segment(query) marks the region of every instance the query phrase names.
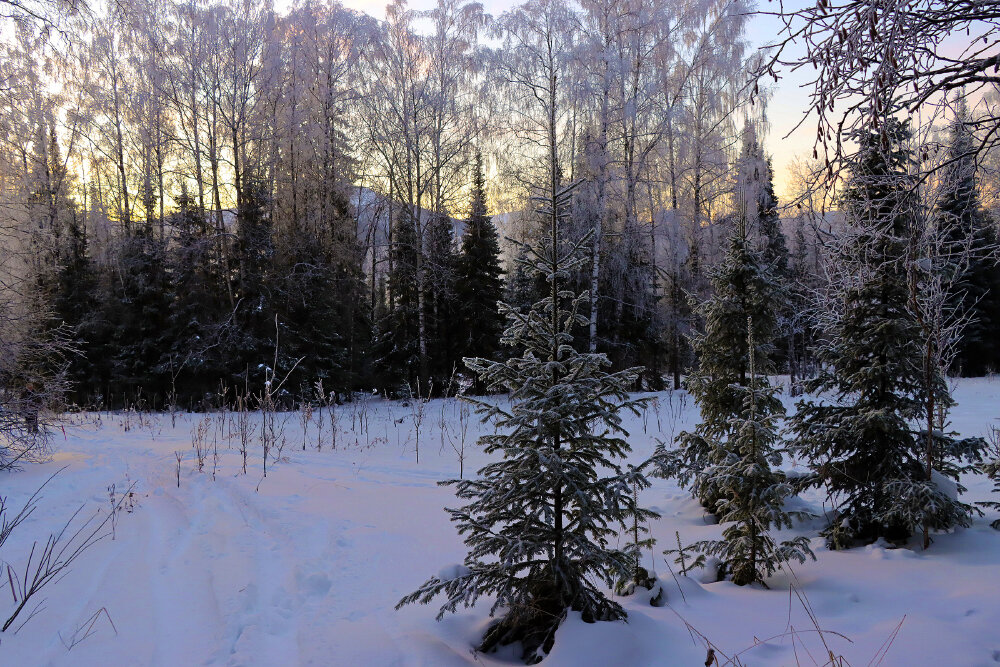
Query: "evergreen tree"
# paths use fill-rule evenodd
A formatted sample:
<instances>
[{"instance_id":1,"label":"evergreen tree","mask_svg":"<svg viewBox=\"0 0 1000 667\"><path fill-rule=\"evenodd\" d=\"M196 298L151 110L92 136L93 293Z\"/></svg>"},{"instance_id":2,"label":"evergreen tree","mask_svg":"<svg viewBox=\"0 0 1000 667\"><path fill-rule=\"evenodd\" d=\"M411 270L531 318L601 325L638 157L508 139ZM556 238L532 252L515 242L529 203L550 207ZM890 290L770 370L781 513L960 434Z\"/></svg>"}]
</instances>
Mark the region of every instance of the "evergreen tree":
<instances>
[{"instance_id":1,"label":"evergreen tree","mask_svg":"<svg viewBox=\"0 0 1000 667\"><path fill-rule=\"evenodd\" d=\"M817 286L817 277L810 269L803 216L799 215L794 222L794 252L790 253L789 281L787 287L787 303L784 312L778 315L779 327L785 347L786 360L790 378L790 395L795 396L801 393L803 379L809 375L812 364L811 352L816 331L815 318L811 310L811 296Z\"/></svg>"},{"instance_id":2,"label":"evergreen tree","mask_svg":"<svg viewBox=\"0 0 1000 667\"><path fill-rule=\"evenodd\" d=\"M777 368L782 368L787 362L789 308L791 275L789 265L790 257L778 210L778 200L774 191L772 166L757 135L756 127L749 120L744 129L741 153L737 163L737 182L736 186L737 218L748 225L748 232L760 251L761 259L768 268L778 289L774 293L775 298L776 338L772 351L772 358Z\"/></svg>"},{"instance_id":3,"label":"evergreen tree","mask_svg":"<svg viewBox=\"0 0 1000 667\"><path fill-rule=\"evenodd\" d=\"M998 241L994 222L980 202L972 135L968 125L968 112L963 104L959 109L951 128L947 157L948 162L942 181L944 191L938 205L939 224L948 230L948 242L961 247L968 246L968 266L953 305L960 313L969 317L969 323L964 328L953 365L956 370L967 376L979 376L991 371L1000 371L1000 342L996 334L1000 327L1000 266L992 255Z\"/></svg>"},{"instance_id":4,"label":"evergreen tree","mask_svg":"<svg viewBox=\"0 0 1000 667\"><path fill-rule=\"evenodd\" d=\"M57 276L69 250L70 241L66 238L69 225L76 215L75 206L67 195L69 185L66 167L62 160L54 125L39 123L34 143L34 153L29 183L28 208L30 241L32 248L30 262L40 295L55 296Z\"/></svg>"},{"instance_id":5,"label":"evergreen tree","mask_svg":"<svg viewBox=\"0 0 1000 667\"><path fill-rule=\"evenodd\" d=\"M457 257L455 252L451 218L445 215L434 215L429 223L425 269L429 288L426 302L429 337L429 365L431 386L423 391L446 391L459 363L458 349L458 305L456 301L456 269Z\"/></svg>"},{"instance_id":6,"label":"evergreen tree","mask_svg":"<svg viewBox=\"0 0 1000 667\"><path fill-rule=\"evenodd\" d=\"M701 412L701 421L693 432L682 432L678 437L678 448L669 452L661 448L657 455L662 476L678 478L682 484L692 483L692 491L706 509L715 514L720 513L719 503L727 498L727 492L715 474L715 467L728 460L737 447L733 442L740 427L738 419L745 416L746 389L749 385L751 355L758 360L758 372L765 375L774 369L770 358L775 321L774 306L777 287L760 250L751 243L745 221L741 221L730 235L726 256L710 275L715 294L698 309L705 322L705 331L694 337L693 344L698 357L698 366L688 379L688 386ZM783 412L778 399L761 396L755 407L759 415L765 417ZM752 322L751 337L745 334L748 321Z\"/></svg>"},{"instance_id":7,"label":"evergreen tree","mask_svg":"<svg viewBox=\"0 0 1000 667\"><path fill-rule=\"evenodd\" d=\"M525 245L518 245L511 269L507 274L507 278L504 285L504 291L503 302L522 313L527 313L531 307L544 293L537 277L527 267L527 254Z\"/></svg>"},{"instance_id":8,"label":"evergreen tree","mask_svg":"<svg viewBox=\"0 0 1000 667\"><path fill-rule=\"evenodd\" d=\"M764 219L777 217L766 164L756 142L745 138L736 191L738 206L725 257L710 275L715 294L698 310L705 323L705 332L693 339L699 365L687 382L703 417L694 431L680 434L677 451L658 448L656 458L663 476L676 476L684 483L691 481L694 495L727 526L721 539L695 543L695 550L721 558L723 568L737 585L762 583L782 563L793 559L802 562L812 554L804 537L776 544L769 529L791 526L792 516L783 510L783 503L793 490L782 472L771 469L782 461L776 422L784 416L783 406L765 376L774 369L772 342L776 325L776 309L784 299L775 271L787 266L787 252L782 266L783 235L767 226ZM781 243L769 239L776 232Z\"/></svg>"},{"instance_id":9,"label":"evergreen tree","mask_svg":"<svg viewBox=\"0 0 1000 667\"><path fill-rule=\"evenodd\" d=\"M214 244L208 233L208 224L205 214L185 192L178 198L179 210L169 217L168 222L176 234L176 241L167 254L170 279L171 305L160 369L170 380L171 401L195 402L204 400L207 394L217 390L219 380L235 374L216 350L218 328L230 313L223 296L225 291L218 261L213 252Z\"/></svg>"},{"instance_id":10,"label":"evergreen tree","mask_svg":"<svg viewBox=\"0 0 1000 667\"><path fill-rule=\"evenodd\" d=\"M376 351L387 385L385 389L406 396L408 388L415 386L419 374L418 299L416 280L416 253L420 251L408 207L402 207L395 217L390 251L391 267L388 278L388 288L389 300L385 316L380 319L376 341Z\"/></svg>"},{"instance_id":11,"label":"evergreen tree","mask_svg":"<svg viewBox=\"0 0 1000 667\"><path fill-rule=\"evenodd\" d=\"M110 401L119 405L141 399L154 400L165 397L169 390L168 380L160 365L170 313L170 287L167 273L165 243L158 239L149 225L139 224L131 229L119 240L113 261L106 275L104 303L104 317L110 328L107 350L112 354L109 380Z\"/></svg>"},{"instance_id":12,"label":"evergreen tree","mask_svg":"<svg viewBox=\"0 0 1000 667\"><path fill-rule=\"evenodd\" d=\"M106 356L110 351L105 348L106 325L100 320L100 305L98 301L99 273L89 254L86 230L75 214L68 230L66 254L57 274L56 290L51 304L56 327L67 327L68 340L77 353L69 356L68 377L71 385L70 398L80 404L86 404L91 400L95 382L100 377L95 372L94 361Z\"/></svg>"},{"instance_id":13,"label":"evergreen tree","mask_svg":"<svg viewBox=\"0 0 1000 667\"><path fill-rule=\"evenodd\" d=\"M792 560L802 563L809 557L815 558L804 535L777 545L769 533L770 528L791 527L792 518L800 513L786 513L783 508L784 500L793 493L792 487L782 472L772 470L771 465L779 465L783 451L778 447L779 437L777 423L784 413L775 388L770 386L766 377L758 377L755 367L752 321L747 319L747 347L750 357L749 384L733 386L740 399L739 410L730 421L728 439L724 446L716 447L710 455L711 465L708 486L718 491L719 498L715 507L721 523L730 524L724 529L721 540L707 540L692 545L693 549L720 559L723 569L736 585L761 584L783 563Z\"/></svg>"},{"instance_id":14,"label":"evergreen tree","mask_svg":"<svg viewBox=\"0 0 1000 667\"><path fill-rule=\"evenodd\" d=\"M276 278L274 270L275 252L269 195L262 181L251 177L245 186L242 200L237 213L236 248L238 263L238 275L235 289L238 302L235 315L230 326L220 332L221 349L227 349L230 359L228 363L237 385L242 387L248 382L252 385L258 380L263 381L264 370L274 364L276 337L275 315L277 311L274 296Z\"/></svg>"},{"instance_id":15,"label":"evergreen tree","mask_svg":"<svg viewBox=\"0 0 1000 667\"><path fill-rule=\"evenodd\" d=\"M789 276L789 268L790 256L778 209L778 200L774 192L772 163L769 157L764 160L764 167L758 194L758 223L763 259L771 268L775 276L782 280Z\"/></svg>"},{"instance_id":16,"label":"evergreen tree","mask_svg":"<svg viewBox=\"0 0 1000 667\"><path fill-rule=\"evenodd\" d=\"M455 282L457 305L460 315L457 345L461 357L478 357L495 360L499 353L500 336L503 329L503 319L498 305L503 296L503 283L501 277L499 237L490 217L487 212L485 186L481 154L477 153L473 175L470 214L457 261ZM474 385L475 393L482 393L486 387L477 375Z\"/></svg>"},{"instance_id":17,"label":"evergreen tree","mask_svg":"<svg viewBox=\"0 0 1000 667\"><path fill-rule=\"evenodd\" d=\"M337 343L332 351L335 364L329 371L336 374L335 388L340 387L346 390L370 389L372 385L373 307L366 297L366 285L363 267L365 250L357 235L357 224L351 213L349 200L344 194L338 194L336 201L337 217L332 226L326 246L333 279L329 285L316 284L316 289L321 295L321 300L331 311ZM314 326L312 335L317 338L334 335L328 327Z\"/></svg>"},{"instance_id":18,"label":"evergreen tree","mask_svg":"<svg viewBox=\"0 0 1000 667\"><path fill-rule=\"evenodd\" d=\"M312 230L299 225L284 233L276 249L274 285L279 324L278 366L286 370L296 367L286 386L291 387L307 387L322 378L326 387L347 389L352 385L342 373L345 365L347 341L342 337L349 329L351 322L340 319L340 305L348 306L358 294L347 285L344 293L338 290L337 272L328 242Z\"/></svg>"},{"instance_id":19,"label":"evergreen tree","mask_svg":"<svg viewBox=\"0 0 1000 667\"><path fill-rule=\"evenodd\" d=\"M623 408L635 410L638 404L625 393L638 374L638 368L609 373L602 369L610 363L603 354L581 354L572 346L574 328L587 322L578 312L585 299L563 288L569 273L583 264L587 241L561 245L558 226L570 192L553 187L543 212L551 227L540 250L525 249L530 269L546 277L550 293L524 314L504 304L510 324L503 337L506 343L525 348L523 355L501 363L479 358L467 360L469 367L483 376L490 388L511 391L511 409L480 402L479 409L497 425L498 433L480 438L487 453L500 453L503 458L480 469L478 479L451 482L468 505L449 511L470 549L463 567L452 577L434 576L398 604L426 603L442 592L448 597L438 616L490 594L496 598L492 611L503 608L504 616L489 627L480 646L483 651L521 640L524 660L536 664L552 648L555 632L570 609L580 611L585 621L624 619L626 611L601 590L599 581L608 585L636 574L637 544L614 547L616 531L636 521L640 525L655 514L637 506L632 490L649 485L639 470L622 468L619 461L629 451L618 412Z\"/></svg>"},{"instance_id":20,"label":"evergreen tree","mask_svg":"<svg viewBox=\"0 0 1000 667\"><path fill-rule=\"evenodd\" d=\"M870 541L880 537L895 541L907 539L919 526L936 529L969 524L970 507L952 498L925 474L923 438L915 426L921 417L924 386L921 331L908 307L907 251L918 218L912 180L908 173L908 124L887 118L882 132L855 136L859 147L842 202L850 227L841 239L832 263L841 273L829 286L818 352L820 374L806 386L809 392L826 396L825 401L802 400L791 423L796 447L813 461L816 484L823 484L839 503L836 516L824 533L833 548L849 547L855 540ZM941 434L942 461L949 460L964 447ZM957 469L939 464L938 471L957 478Z\"/></svg>"},{"instance_id":21,"label":"evergreen tree","mask_svg":"<svg viewBox=\"0 0 1000 667\"><path fill-rule=\"evenodd\" d=\"M669 253L663 272L663 312L667 355L667 366L672 379L672 385L675 390L681 389L681 371L688 366L691 355L689 332L692 319L692 301L685 292L684 287L689 282L686 270L687 246L676 211L671 211L670 216L662 226L668 234L667 246Z\"/></svg>"},{"instance_id":22,"label":"evergreen tree","mask_svg":"<svg viewBox=\"0 0 1000 667\"><path fill-rule=\"evenodd\" d=\"M982 463L979 470L993 481L993 494L1000 494L1000 430L995 427L992 429L991 442L992 446L988 454L987 460ZM977 505L1000 511L1000 501L984 501L977 503ZM1000 517L991 522L991 527L1000 531Z\"/></svg>"},{"instance_id":23,"label":"evergreen tree","mask_svg":"<svg viewBox=\"0 0 1000 667\"><path fill-rule=\"evenodd\" d=\"M333 211L323 226L295 224L284 235L276 251L276 288L280 327L279 365L288 370L298 362L287 386L302 388L301 395L309 394L316 381L323 380L328 389L350 391L359 388L368 374L366 354L370 343L370 323L364 304L364 280L360 267L363 254L357 238L348 200L338 191L327 197Z\"/></svg>"},{"instance_id":24,"label":"evergreen tree","mask_svg":"<svg viewBox=\"0 0 1000 667\"><path fill-rule=\"evenodd\" d=\"M50 118L48 124L39 124L36 137L34 163L28 209L31 220L32 265L36 290L34 296L48 315L47 326L53 330L41 335L67 343L75 353L65 357L70 399L82 402L88 398L93 380L91 358L109 354L111 350L102 350L102 335L106 334L98 315L97 288L97 271L88 253L87 233L77 207L67 194L71 187L71 177L62 158L54 124Z\"/></svg>"}]
</instances>

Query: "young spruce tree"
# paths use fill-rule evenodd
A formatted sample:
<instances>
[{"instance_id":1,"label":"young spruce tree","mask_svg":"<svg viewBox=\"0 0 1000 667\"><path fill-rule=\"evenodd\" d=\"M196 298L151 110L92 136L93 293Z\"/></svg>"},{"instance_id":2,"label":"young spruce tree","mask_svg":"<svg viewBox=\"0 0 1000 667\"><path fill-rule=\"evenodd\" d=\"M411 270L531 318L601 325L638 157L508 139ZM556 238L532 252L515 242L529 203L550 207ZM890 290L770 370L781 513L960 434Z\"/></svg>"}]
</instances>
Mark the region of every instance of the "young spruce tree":
<instances>
[{"instance_id":1,"label":"young spruce tree","mask_svg":"<svg viewBox=\"0 0 1000 667\"><path fill-rule=\"evenodd\" d=\"M775 321L775 303L778 290L768 265L747 233L747 220L741 217L730 237L726 255L711 276L715 295L701 306L699 315L705 320L705 331L694 338L693 343L698 359L697 367L688 378L688 387L701 412L701 421L693 432L683 431L678 437L678 449L667 451L661 447L657 454L660 476L678 478L682 484L692 483L692 491L706 509L714 514L720 514L718 503L729 494L720 484L713 468L726 461L734 449L731 443L738 431L737 420L743 415L746 389L750 379L751 340L758 373L766 374L772 371L770 359ZM774 397L759 402L756 409L761 416L783 411L780 402ZM752 335L748 338L746 329L748 320L752 322Z\"/></svg>"},{"instance_id":2,"label":"young spruce tree","mask_svg":"<svg viewBox=\"0 0 1000 667\"><path fill-rule=\"evenodd\" d=\"M742 181L737 188L742 205L729 240L726 256L711 275L714 294L701 308L706 330L693 340L699 364L687 382L703 417L693 432L680 433L677 449L668 451L661 446L655 456L661 476L676 477L683 483L692 483L692 491L704 507L728 525L721 540L700 541L693 547L704 554L718 557L736 585L763 583L781 563L794 559L802 562L812 554L804 537L776 544L769 534L771 527L790 526L792 516L781 507L793 490L782 472L771 469L782 461L776 422L784 416L783 407L765 374L774 371L771 356L776 307L781 291L774 278L774 261L766 257L766 245L754 242L752 231L759 223L756 186Z\"/></svg>"},{"instance_id":3,"label":"young spruce tree","mask_svg":"<svg viewBox=\"0 0 1000 667\"><path fill-rule=\"evenodd\" d=\"M765 581L782 563L795 560L801 563L813 556L806 537L802 536L777 544L768 531L772 528L790 527L796 513L783 510L784 500L794 492L783 472L773 470L770 466L779 464L782 453L777 423L783 415L776 388L756 372L752 320L747 319L747 343L750 371L748 385L734 385L732 389L740 401L738 412L730 421L730 435L725 445L714 449L710 455L709 484L720 494L715 508L722 523L727 524L720 540L706 540L692 545L693 550L719 558L725 571L738 586L759 583L766 587Z\"/></svg>"},{"instance_id":4,"label":"young spruce tree","mask_svg":"<svg viewBox=\"0 0 1000 667\"><path fill-rule=\"evenodd\" d=\"M640 527L655 514L637 506L632 490L649 486L641 471L619 463L629 450L618 411L638 408L625 392L638 375L639 368L608 373L606 355L579 353L572 344L574 328L587 322L578 312L587 295L575 295L563 287L569 275L584 262L589 237L572 244L560 243L559 224L564 216L571 188L558 188L556 178L542 206L549 228L540 250L527 247L524 262L547 281L549 293L524 314L505 304L502 308L510 322L503 341L525 352L502 363L480 358L465 360L470 368L483 376L490 388L510 390L511 409L481 402L478 409L496 424L498 433L480 438L487 453L499 453L502 458L482 468L477 479L451 482L468 505L448 510L470 549L461 571L451 578L433 577L399 603L428 602L441 592L447 597L438 618L462 605L471 607L482 595L496 596L491 613L502 610L503 616L489 627L479 647L482 651L521 640L525 662L538 663L553 646L555 632L570 610L579 611L585 621L625 619L627 613L600 588L634 576L639 546L616 537L635 521Z\"/></svg>"}]
</instances>

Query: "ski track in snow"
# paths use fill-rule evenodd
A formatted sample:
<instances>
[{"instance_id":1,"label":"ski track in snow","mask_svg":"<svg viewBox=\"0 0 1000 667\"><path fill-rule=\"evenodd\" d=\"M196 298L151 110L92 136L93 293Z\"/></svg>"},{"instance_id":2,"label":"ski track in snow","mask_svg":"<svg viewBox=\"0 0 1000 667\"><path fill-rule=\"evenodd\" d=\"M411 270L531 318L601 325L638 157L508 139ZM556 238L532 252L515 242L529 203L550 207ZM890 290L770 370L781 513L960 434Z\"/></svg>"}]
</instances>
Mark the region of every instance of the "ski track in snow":
<instances>
[{"instance_id":1,"label":"ski track in snow","mask_svg":"<svg viewBox=\"0 0 1000 667\"><path fill-rule=\"evenodd\" d=\"M438 431L443 416L454 437L457 406L430 401L420 440L421 462L416 465L411 407L374 400L364 408L369 430L361 431L358 408L339 408L338 450L315 451L315 426L311 427L307 451L301 451L300 421L288 419L284 460L268 465L268 478L261 478L259 449L252 450L247 475L241 474L241 456L225 437L219 441L220 466L213 482L211 454L202 473L196 471L190 435L200 415L183 415L173 429L166 414L145 428L123 429L123 416L102 415L103 425L79 424L54 437L52 461L0 477L10 506L17 508L49 474L66 467L45 489L37 511L16 531L0 556L21 565L32 541L58 529L76 507L107 512L109 484L120 494L128 482L136 482L136 510L119 515L113 540L105 539L79 559L62 581L46 590L45 608L17 634L6 633L0 642L0 665L518 665L513 646L487 656L470 650L488 624L489 600L434 622L439 603L392 610L397 600L447 564L460 562L465 550L442 508L457 504L452 491L436 482L458 476L457 456ZM993 511L969 529L937 536L931 551L871 546L833 553L813 539L819 561L794 566L794 577L820 622L831 648L855 665L865 665L892 639L883 665L998 665L1000 654L1000 532L989 529ZM707 524L697 504L672 482L657 480L641 499L663 515L651 525L657 544L653 565L667 593L669 607L651 608L640 595L621 600L630 613L630 622L586 624L572 613L559 632L547 665L702 665L706 655L697 634L709 636L722 652L752 665L823 664L823 647L800 603L789 592L790 574L776 574L769 590L671 577L660 551L675 546L675 530L687 543L719 535L720 527ZM697 408L666 393L659 396L661 432L652 413L626 419L637 460L651 453L656 440L694 425ZM960 382L952 425L964 435L980 435L1000 414L1000 379ZM481 426L474 419L467 438L466 474L471 474L488 459L473 444ZM988 499L992 485L980 476L969 476L967 501ZM823 511L823 495L812 490L795 502L815 512ZM68 649L76 631L78 640L95 612L94 633ZM815 519L795 529L814 537L823 523ZM175 451L185 453L178 490Z\"/></svg>"}]
</instances>

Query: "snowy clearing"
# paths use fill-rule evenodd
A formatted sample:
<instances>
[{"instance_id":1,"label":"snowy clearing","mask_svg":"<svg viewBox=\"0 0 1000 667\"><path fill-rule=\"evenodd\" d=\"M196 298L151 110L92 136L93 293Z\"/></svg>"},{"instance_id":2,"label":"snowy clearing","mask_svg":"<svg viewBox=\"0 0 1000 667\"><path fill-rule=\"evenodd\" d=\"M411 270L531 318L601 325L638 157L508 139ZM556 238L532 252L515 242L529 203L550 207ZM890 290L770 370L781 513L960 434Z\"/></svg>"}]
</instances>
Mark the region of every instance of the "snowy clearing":
<instances>
[{"instance_id":1,"label":"snowy clearing","mask_svg":"<svg viewBox=\"0 0 1000 667\"><path fill-rule=\"evenodd\" d=\"M423 404L422 417L414 406L374 399L336 408L335 432L327 411L321 433L314 414L304 434L301 414L285 414L283 458L261 476L261 451L255 435L246 476L231 415L169 415L103 414L77 418L53 439L51 462L2 475L9 506L17 509L48 476L65 467L45 489L37 509L5 544L3 557L21 569L33 540L43 540L83 504L87 513L110 508L110 485L118 496L135 482L134 510L118 515L114 534L84 554L63 580L45 590L45 607L17 633L5 632L0 648L2 665L469 665L520 664L512 647L498 654L476 654L472 649L489 621L487 603L435 622L436 606L393 608L396 602L430 576L462 561L465 548L442 508L456 504L452 491L435 483L458 475L462 423L460 402L440 399ZM624 599L630 622L586 624L572 616L560 629L546 665L702 665L706 656L702 633L726 656L750 665L825 664L828 658L822 642L852 665L995 665L1000 663L1000 532L988 528L993 512L952 534L935 535L931 550L891 549L875 546L834 553L812 540L818 559L773 577L770 590L699 581L670 574L661 551L676 546L675 530L685 544L720 534L720 526L708 525L698 504L672 482L658 481L639 499L662 514L650 527L657 540L653 565L667 594L667 607L650 607L645 592ZM650 455L658 438L667 439L696 422L697 411L684 392L663 392L642 416L627 418L635 461ZM952 425L965 436L982 435L1000 412L1000 378L959 381ZM474 443L480 427L474 414L466 434L466 476L486 461ZM967 501L988 500L991 484L983 476L969 476ZM207 454L200 473L191 437L200 422ZM813 492L800 499L805 508L821 513L823 495ZM796 529L814 538L821 524L819 520ZM820 638L803 606L808 603L824 633ZM176 451L183 454L178 488ZM793 577L804 601L788 589ZM219 447L214 480L213 442ZM416 462L418 421L420 462Z\"/></svg>"}]
</instances>

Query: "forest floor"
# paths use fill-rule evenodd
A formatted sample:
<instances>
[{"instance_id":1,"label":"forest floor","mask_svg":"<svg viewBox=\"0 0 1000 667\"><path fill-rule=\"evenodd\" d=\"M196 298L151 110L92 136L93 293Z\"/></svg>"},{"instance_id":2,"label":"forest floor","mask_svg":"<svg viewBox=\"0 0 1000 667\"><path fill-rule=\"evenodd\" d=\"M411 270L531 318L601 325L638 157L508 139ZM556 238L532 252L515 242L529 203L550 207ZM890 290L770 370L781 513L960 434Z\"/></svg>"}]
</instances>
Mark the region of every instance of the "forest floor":
<instances>
[{"instance_id":1,"label":"forest floor","mask_svg":"<svg viewBox=\"0 0 1000 667\"><path fill-rule=\"evenodd\" d=\"M284 444L263 473L259 413L251 415L252 439L244 475L237 415L103 413L75 416L51 438L51 461L0 475L0 489L15 512L51 474L35 512L11 535L0 558L22 572L33 540L43 541L83 505L82 519L96 511L102 519L128 487L135 495L116 516L113 534L82 554L64 578L43 590L44 607L15 634L20 621L0 637L0 665L517 665L513 647L492 655L472 650L489 622L489 600L435 622L438 605L393 608L397 601L431 576L462 560L466 550L443 508L457 505L452 489L436 482L458 476L463 429L466 425L464 475L470 476L488 459L474 443L483 426L454 399L408 404L373 399L337 407L304 421L301 412L275 416ZM701 571L684 578L661 551L721 533L674 481L657 480L639 499L662 515L650 525L657 544L644 561L658 573L668 605L652 608L647 591L619 599L629 612L629 622L585 624L574 614L561 627L546 665L703 665L707 638L716 647L720 665L824 665L834 656L850 665L988 666L1000 663L1000 532L989 528L993 510L966 529L938 535L926 553L916 538L906 549L875 545L835 553L817 537L822 519L797 524L793 532L810 535L817 559L775 574L767 588L740 588L728 582L703 583ZM651 455L659 439L667 441L697 421L697 410L685 392L662 392L641 415L626 418L635 462ZM952 426L964 436L983 435L1000 415L1000 377L957 382ZM967 502L990 499L991 482L980 475L964 477ZM792 501L796 507L823 514L825 495L816 490ZM5 566L0 611L12 608ZM205 464L199 473L193 436L202 443Z\"/></svg>"}]
</instances>

